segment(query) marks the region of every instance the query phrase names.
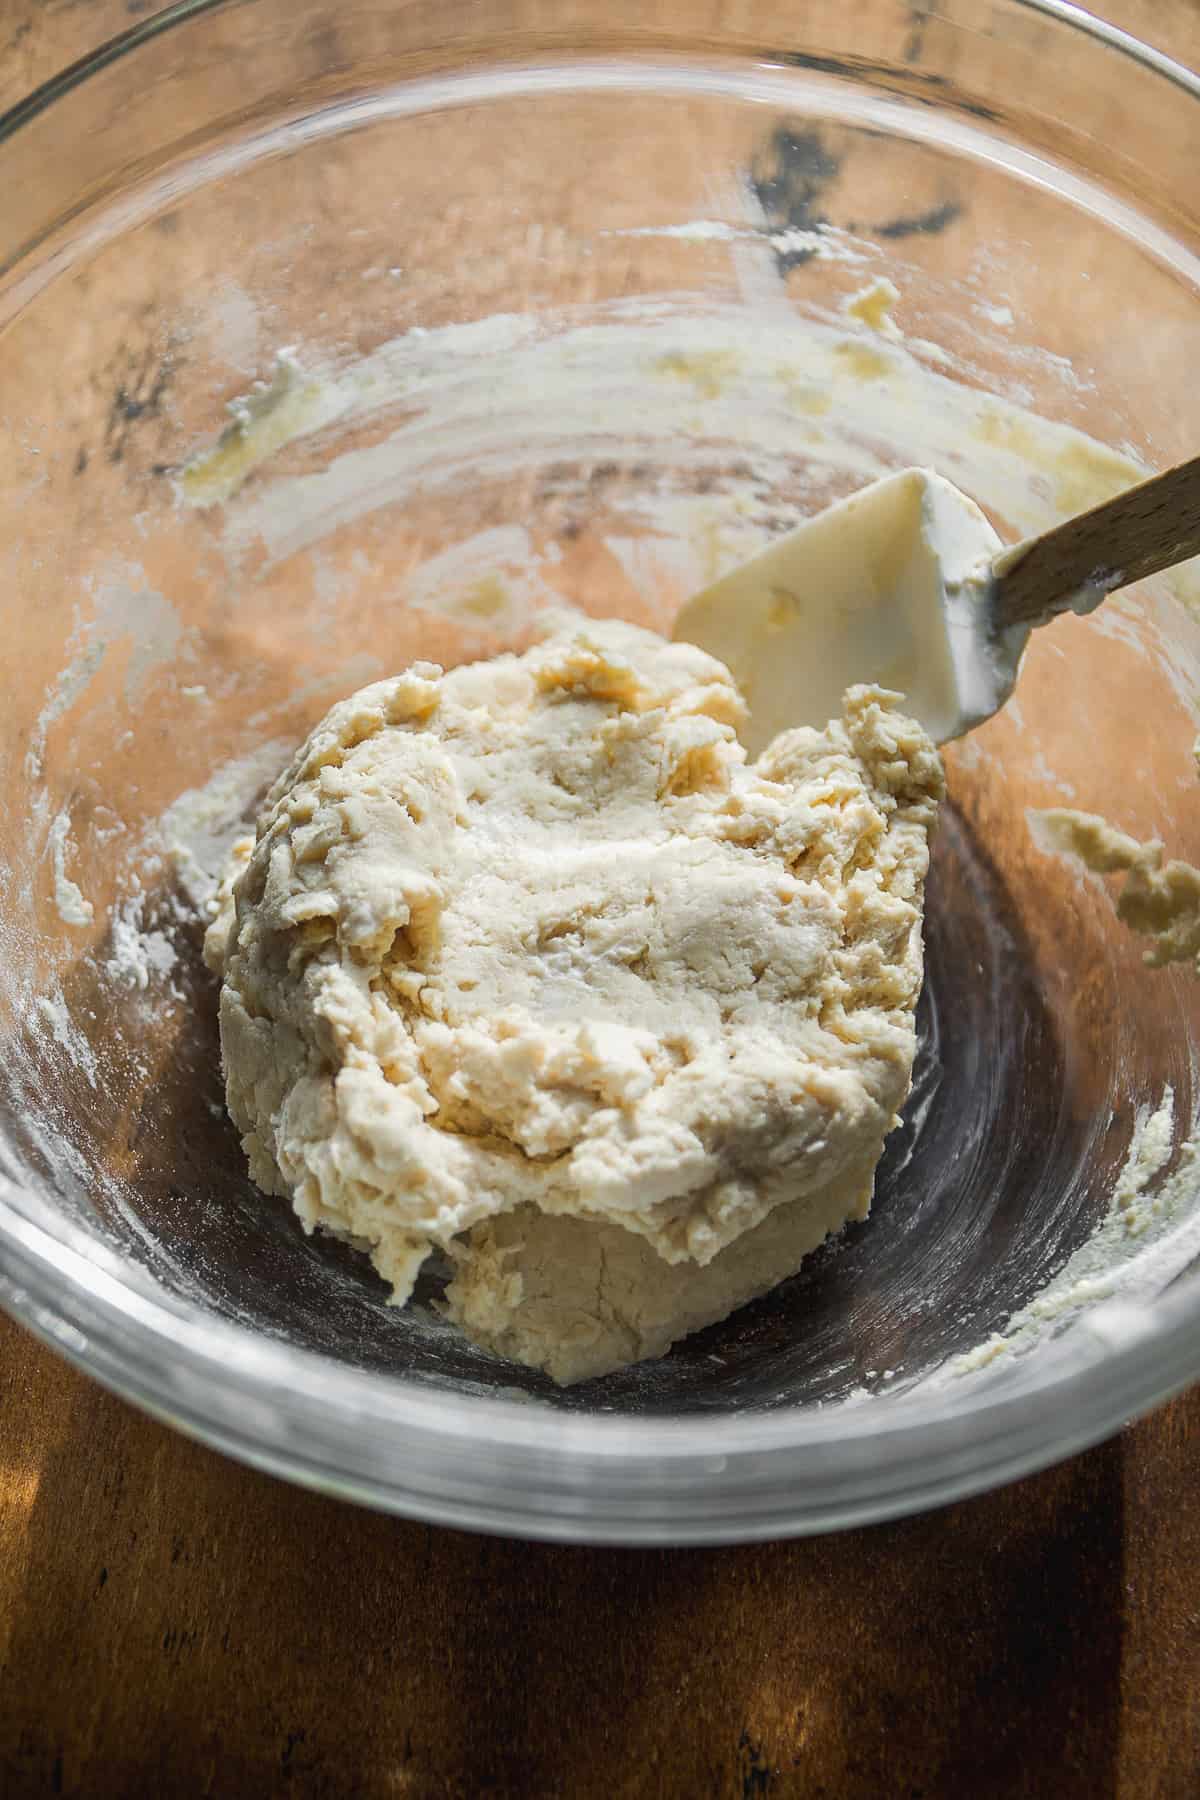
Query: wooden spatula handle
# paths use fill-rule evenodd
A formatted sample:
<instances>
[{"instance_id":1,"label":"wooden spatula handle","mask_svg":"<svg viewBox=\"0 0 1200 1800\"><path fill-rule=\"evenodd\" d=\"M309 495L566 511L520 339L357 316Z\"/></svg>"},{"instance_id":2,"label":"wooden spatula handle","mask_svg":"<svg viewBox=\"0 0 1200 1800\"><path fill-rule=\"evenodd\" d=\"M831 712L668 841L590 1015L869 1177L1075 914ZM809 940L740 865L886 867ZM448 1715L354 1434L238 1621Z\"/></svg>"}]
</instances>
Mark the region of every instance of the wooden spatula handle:
<instances>
[{"instance_id":1,"label":"wooden spatula handle","mask_svg":"<svg viewBox=\"0 0 1200 1800\"><path fill-rule=\"evenodd\" d=\"M1096 598L1200 553L1200 460L1198 456L1129 490L997 559L993 592L995 626L1037 622L1057 612L1069 610L1082 591L1095 589Z\"/></svg>"}]
</instances>

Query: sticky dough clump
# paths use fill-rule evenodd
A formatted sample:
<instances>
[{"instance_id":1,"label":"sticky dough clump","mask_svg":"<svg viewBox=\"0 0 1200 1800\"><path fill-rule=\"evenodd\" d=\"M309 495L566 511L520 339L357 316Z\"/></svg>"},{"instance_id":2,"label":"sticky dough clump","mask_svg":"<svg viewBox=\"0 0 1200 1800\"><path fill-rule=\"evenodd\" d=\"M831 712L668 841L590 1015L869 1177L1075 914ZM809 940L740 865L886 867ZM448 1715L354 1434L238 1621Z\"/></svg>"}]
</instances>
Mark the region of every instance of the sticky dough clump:
<instances>
[{"instance_id":1,"label":"sticky dough clump","mask_svg":"<svg viewBox=\"0 0 1200 1800\"><path fill-rule=\"evenodd\" d=\"M290 1199L306 1230L322 1227L362 1243L402 1304L435 1246L453 1261L447 1311L480 1344L569 1382L651 1356L784 1278L830 1232L868 1212L876 1162L909 1088L922 969L921 899L943 770L933 743L887 691L851 688L840 722L785 732L750 766L735 734L744 706L727 668L699 650L625 624L586 622L526 652L450 670L422 663L333 707L274 785L228 874L205 952L223 978L219 1016L229 1105L259 1186Z\"/></svg>"}]
</instances>

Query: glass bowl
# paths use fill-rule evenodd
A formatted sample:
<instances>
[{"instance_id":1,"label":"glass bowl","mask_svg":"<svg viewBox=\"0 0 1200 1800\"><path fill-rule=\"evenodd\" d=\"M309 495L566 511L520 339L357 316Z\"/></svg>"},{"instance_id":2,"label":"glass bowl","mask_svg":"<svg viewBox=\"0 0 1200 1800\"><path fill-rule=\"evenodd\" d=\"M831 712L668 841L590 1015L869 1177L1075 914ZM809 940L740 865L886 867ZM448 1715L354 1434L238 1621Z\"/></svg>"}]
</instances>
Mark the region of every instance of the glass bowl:
<instances>
[{"instance_id":1,"label":"glass bowl","mask_svg":"<svg viewBox=\"0 0 1200 1800\"><path fill-rule=\"evenodd\" d=\"M854 7L575 0L570 4L185 3L141 24L0 119L0 507L8 692L0 733L6 797L0 882L0 1300L59 1351L142 1406L250 1463L405 1514L502 1532L590 1541L714 1542L826 1529L918 1509L1025 1472L1093 1441L1200 1375L1194 1122L1200 992L1191 969L1147 969L1104 884L1046 850L1030 812L1071 803L1200 861L1196 772L1200 582L1186 568L1037 634L1012 708L947 754L951 798L935 847L915 1092L882 1163L873 1213L771 1295L650 1364L567 1390L467 1346L439 1316L436 1274L402 1312L353 1249L303 1235L285 1205L255 1193L221 1102L213 985L198 959L202 898L219 850L299 737L336 697L419 656L450 662L528 643L537 610L558 599L665 627L684 593L805 513L887 468L931 461L972 491L1010 538L1078 509L1200 445L1200 192L1194 180L1200 86L1188 73L1069 6L1001 0Z\"/></svg>"}]
</instances>

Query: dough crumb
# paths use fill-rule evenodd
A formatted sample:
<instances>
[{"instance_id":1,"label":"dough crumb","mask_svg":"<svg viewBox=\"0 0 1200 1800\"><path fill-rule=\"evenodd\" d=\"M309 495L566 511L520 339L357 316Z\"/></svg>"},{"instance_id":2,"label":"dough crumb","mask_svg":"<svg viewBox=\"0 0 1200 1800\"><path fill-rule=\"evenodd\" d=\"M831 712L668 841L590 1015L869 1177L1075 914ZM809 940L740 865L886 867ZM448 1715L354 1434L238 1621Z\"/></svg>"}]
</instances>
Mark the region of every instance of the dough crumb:
<instances>
[{"instance_id":1,"label":"dough crumb","mask_svg":"<svg viewBox=\"0 0 1200 1800\"><path fill-rule=\"evenodd\" d=\"M1181 961L1191 961L1200 973L1200 869L1180 860L1166 860L1163 845L1158 839L1141 842L1110 825L1102 816L1068 808L1032 810L1028 818L1037 844L1048 853L1073 856L1095 874L1126 876L1114 903L1118 919L1151 942L1143 958L1150 967Z\"/></svg>"},{"instance_id":2,"label":"dough crumb","mask_svg":"<svg viewBox=\"0 0 1200 1800\"><path fill-rule=\"evenodd\" d=\"M654 1355L784 1279L824 1237L868 1213L875 1165L909 1089L922 970L922 892L943 776L935 746L889 691L852 687L839 721L784 733L751 765L735 734L745 708L727 668L698 649L619 622L573 621L529 651L450 670L421 663L338 704L314 730L264 800L254 840L236 846L207 938L206 958L223 977L219 1014L229 1107L259 1186L290 1199L306 1230L325 1229L364 1244L401 1305L435 1247L453 1261L447 1312L476 1343L569 1383Z\"/></svg>"},{"instance_id":3,"label":"dough crumb","mask_svg":"<svg viewBox=\"0 0 1200 1800\"><path fill-rule=\"evenodd\" d=\"M901 296L895 284L885 277L879 277L845 300L844 307L847 315L858 320L879 334L892 340L900 340L902 334L893 317L893 310Z\"/></svg>"}]
</instances>

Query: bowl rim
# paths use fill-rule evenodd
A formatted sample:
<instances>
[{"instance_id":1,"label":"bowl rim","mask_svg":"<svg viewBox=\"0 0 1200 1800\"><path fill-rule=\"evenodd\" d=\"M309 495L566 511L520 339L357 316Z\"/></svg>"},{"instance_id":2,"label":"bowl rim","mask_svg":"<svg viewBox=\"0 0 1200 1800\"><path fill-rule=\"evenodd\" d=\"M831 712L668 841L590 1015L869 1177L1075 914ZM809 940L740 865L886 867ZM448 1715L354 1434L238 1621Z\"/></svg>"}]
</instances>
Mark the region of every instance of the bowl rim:
<instances>
[{"instance_id":1,"label":"bowl rim","mask_svg":"<svg viewBox=\"0 0 1200 1800\"><path fill-rule=\"evenodd\" d=\"M1097 1441L1191 1383L1200 1368L1200 1313L1184 1288L1156 1300L1153 1320L1068 1363L1059 1358L1014 1393L978 1394L970 1384L899 1396L884 1406L650 1418L562 1412L492 1394L473 1396L335 1362L317 1352L286 1344L169 1294L54 1210L37 1191L0 1173L0 1306L84 1371L156 1416L252 1465L395 1512L475 1529L564 1541L661 1544L734 1542L836 1528L900 1515L964 1496L1052 1463ZM71 63L0 115L0 146L74 90L161 35L246 0L178 0ZM1014 8L1051 19L1140 64L1200 103L1200 74L1067 0L1008 0ZM369 1428L387 1432L393 1456L381 1456ZM818 1467L835 1448L844 1467Z\"/></svg>"},{"instance_id":2,"label":"bowl rim","mask_svg":"<svg viewBox=\"0 0 1200 1800\"><path fill-rule=\"evenodd\" d=\"M0 145L71 91L151 41L199 17L246 6L247 0L174 0L171 5L140 20L58 71L0 114ZM1013 7L1063 23L1143 66L1200 100L1200 74L1121 28L1066 0L1007 0Z\"/></svg>"},{"instance_id":3,"label":"bowl rim","mask_svg":"<svg viewBox=\"0 0 1200 1800\"><path fill-rule=\"evenodd\" d=\"M1200 1358L1200 1313L1185 1288L1158 1297L1153 1315L1133 1307L1086 1360L1043 1365L1019 1391L972 1398L969 1384L862 1407L655 1418L564 1413L497 1395L471 1396L333 1362L320 1353L281 1343L165 1293L78 1227L56 1215L53 1233L30 1216L28 1193L0 1175L0 1305L84 1372L184 1433L274 1474L403 1515L492 1532L550 1540L623 1543L723 1543L808 1533L889 1518L949 1502L1061 1460L1191 1384Z\"/></svg>"}]
</instances>

